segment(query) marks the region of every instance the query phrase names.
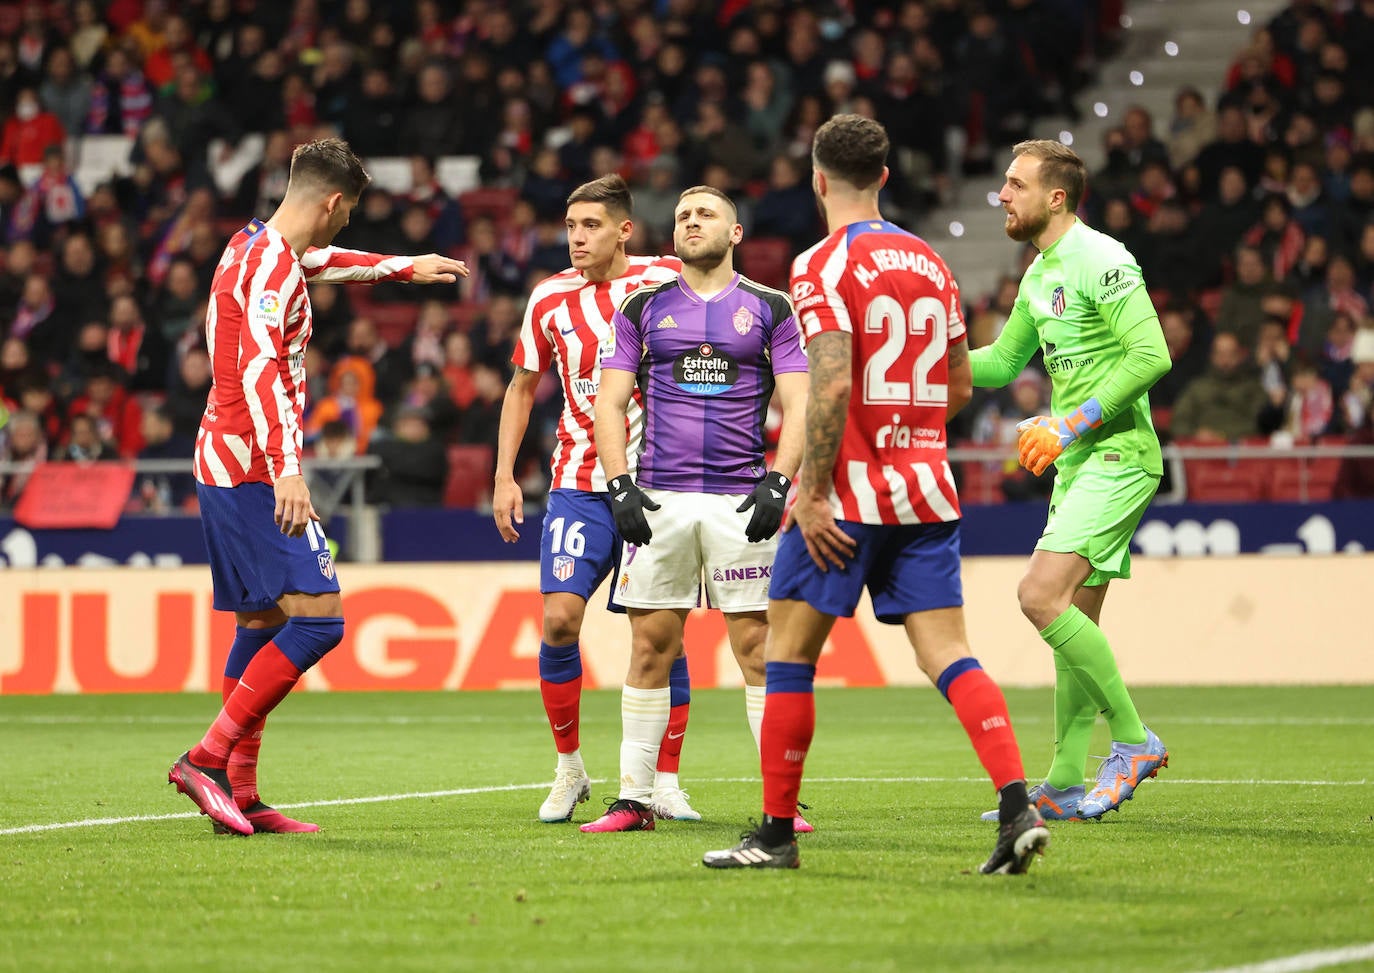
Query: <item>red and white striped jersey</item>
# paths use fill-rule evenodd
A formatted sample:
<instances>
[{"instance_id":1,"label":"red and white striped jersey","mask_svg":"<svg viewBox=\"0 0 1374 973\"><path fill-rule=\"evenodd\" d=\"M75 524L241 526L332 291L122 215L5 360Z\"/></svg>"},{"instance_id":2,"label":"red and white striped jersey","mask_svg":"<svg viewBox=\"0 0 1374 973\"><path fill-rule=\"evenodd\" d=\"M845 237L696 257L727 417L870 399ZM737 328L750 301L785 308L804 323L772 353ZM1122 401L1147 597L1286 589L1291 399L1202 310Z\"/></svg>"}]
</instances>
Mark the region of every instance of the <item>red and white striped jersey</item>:
<instances>
[{"instance_id":1,"label":"red and white striped jersey","mask_svg":"<svg viewBox=\"0 0 1374 973\"><path fill-rule=\"evenodd\" d=\"M572 267L537 284L528 302L520 336L511 359L516 366L536 373L546 370L557 360L565 404L557 431L558 443L552 459L552 488L605 491L606 483L593 442L594 404L599 384L601 360L614 352L613 313L630 293L642 284L651 285L673 279L682 271L679 258L630 256L626 273L612 280L593 283ZM633 473L638 454L643 415L637 400L627 409L630 426L627 456Z\"/></svg>"},{"instance_id":2,"label":"red and white striped jersey","mask_svg":"<svg viewBox=\"0 0 1374 973\"><path fill-rule=\"evenodd\" d=\"M281 233L255 219L231 238L214 273L207 311L206 338L212 365L212 385L197 439L194 461L195 478L208 485L230 487L247 482L275 482L279 477L301 474L302 424L305 390L304 353L313 329L307 281L410 281L414 266L410 257L387 256L333 247L310 249L298 260Z\"/></svg>"},{"instance_id":3,"label":"red and white striped jersey","mask_svg":"<svg viewBox=\"0 0 1374 973\"><path fill-rule=\"evenodd\" d=\"M838 331L852 334L852 390L845 432L836 457L830 507L837 519L870 524L930 523L958 520L961 516L955 484L947 458L945 418L948 401L948 348L966 337L957 284L944 261L925 241L884 220L850 223L796 258L791 271L791 291L805 343L825 332Z\"/></svg>"}]
</instances>

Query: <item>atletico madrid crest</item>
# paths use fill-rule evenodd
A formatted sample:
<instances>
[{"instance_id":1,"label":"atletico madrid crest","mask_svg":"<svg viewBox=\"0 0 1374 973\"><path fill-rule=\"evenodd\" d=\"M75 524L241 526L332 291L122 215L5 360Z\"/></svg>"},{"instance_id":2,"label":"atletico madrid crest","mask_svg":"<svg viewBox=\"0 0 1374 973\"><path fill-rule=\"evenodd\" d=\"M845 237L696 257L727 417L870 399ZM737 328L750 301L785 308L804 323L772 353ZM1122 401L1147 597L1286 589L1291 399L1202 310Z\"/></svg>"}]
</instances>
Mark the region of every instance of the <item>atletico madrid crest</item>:
<instances>
[{"instance_id":1,"label":"atletico madrid crest","mask_svg":"<svg viewBox=\"0 0 1374 973\"><path fill-rule=\"evenodd\" d=\"M747 335L753 325L754 317L751 311L747 308L741 307L735 311L732 317L732 323L736 331L742 336Z\"/></svg>"},{"instance_id":2,"label":"atletico madrid crest","mask_svg":"<svg viewBox=\"0 0 1374 973\"><path fill-rule=\"evenodd\" d=\"M1062 316L1066 306L1066 296L1064 286L1057 286L1052 293L1051 306L1051 310L1055 316Z\"/></svg>"},{"instance_id":3,"label":"atletico madrid crest","mask_svg":"<svg viewBox=\"0 0 1374 973\"><path fill-rule=\"evenodd\" d=\"M317 554L317 560L321 574L327 579L332 580L335 576L335 569L331 555L328 551Z\"/></svg>"},{"instance_id":4,"label":"atletico madrid crest","mask_svg":"<svg viewBox=\"0 0 1374 973\"><path fill-rule=\"evenodd\" d=\"M573 576L575 569L575 559L567 555L559 555L554 558L553 562L552 571L555 578L560 581L566 581Z\"/></svg>"}]
</instances>

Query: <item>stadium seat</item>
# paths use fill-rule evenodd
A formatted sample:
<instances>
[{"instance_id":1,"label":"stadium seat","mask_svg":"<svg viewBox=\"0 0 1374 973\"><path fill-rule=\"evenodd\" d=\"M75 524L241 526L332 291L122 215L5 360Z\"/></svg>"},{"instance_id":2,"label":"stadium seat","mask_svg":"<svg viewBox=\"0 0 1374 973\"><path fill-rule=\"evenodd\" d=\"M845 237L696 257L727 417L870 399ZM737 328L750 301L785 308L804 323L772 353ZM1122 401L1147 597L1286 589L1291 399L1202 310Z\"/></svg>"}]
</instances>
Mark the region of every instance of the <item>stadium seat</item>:
<instances>
[{"instance_id":1,"label":"stadium seat","mask_svg":"<svg viewBox=\"0 0 1374 973\"><path fill-rule=\"evenodd\" d=\"M484 302L469 302L461 301L452 305L449 309L450 319L455 329L462 332L470 332L474 324L486 315L488 308L488 304Z\"/></svg>"},{"instance_id":2,"label":"stadium seat","mask_svg":"<svg viewBox=\"0 0 1374 973\"><path fill-rule=\"evenodd\" d=\"M790 264L793 256L792 245L787 239L778 237L759 237L743 241L737 251L738 260L737 268L742 275L766 286L784 290L788 289Z\"/></svg>"},{"instance_id":3,"label":"stadium seat","mask_svg":"<svg viewBox=\"0 0 1374 973\"><path fill-rule=\"evenodd\" d=\"M379 335L390 347L394 348L401 344L414 330L418 316L419 305L406 302L400 303L372 303L367 304L367 317L373 321ZM355 299L354 306L358 311L358 303Z\"/></svg>"},{"instance_id":4,"label":"stadium seat","mask_svg":"<svg viewBox=\"0 0 1374 973\"><path fill-rule=\"evenodd\" d=\"M397 195L408 194L413 187L412 170L409 158L401 156L373 157L367 159L364 164L371 178L371 185Z\"/></svg>"},{"instance_id":5,"label":"stadium seat","mask_svg":"<svg viewBox=\"0 0 1374 973\"><path fill-rule=\"evenodd\" d=\"M487 217L499 223L508 217L518 197L518 190L511 188L492 187L473 189L461 194L457 201L462 211L464 219L469 222L480 217Z\"/></svg>"},{"instance_id":6,"label":"stadium seat","mask_svg":"<svg viewBox=\"0 0 1374 973\"><path fill-rule=\"evenodd\" d=\"M1344 459L1338 456L1324 456L1307 459L1277 459L1268 465L1270 477L1267 487L1267 498L1276 501L1305 502L1320 502L1330 500ZM1343 445L1348 441L1342 436L1323 436L1320 441L1321 446Z\"/></svg>"},{"instance_id":7,"label":"stadium seat","mask_svg":"<svg viewBox=\"0 0 1374 973\"><path fill-rule=\"evenodd\" d=\"M449 465L443 500L444 506L452 508L474 508L485 502L489 497L494 470L494 452L490 446L478 444L452 444L448 446Z\"/></svg>"},{"instance_id":8,"label":"stadium seat","mask_svg":"<svg viewBox=\"0 0 1374 973\"><path fill-rule=\"evenodd\" d=\"M127 135L84 135L80 139L73 171L73 176L82 192L88 195L100 184L116 176L127 176L133 171L130 160L135 138Z\"/></svg>"},{"instance_id":9,"label":"stadium seat","mask_svg":"<svg viewBox=\"0 0 1374 973\"><path fill-rule=\"evenodd\" d=\"M1252 502L1264 499L1269 483L1268 460L1243 460L1234 462L1224 459L1190 459L1184 461L1187 499L1196 502Z\"/></svg>"},{"instance_id":10,"label":"stadium seat","mask_svg":"<svg viewBox=\"0 0 1374 973\"><path fill-rule=\"evenodd\" d=\"M480 171L481 159L477 156L446 156L438 159L435 174L440 184L449 195L456 199L464 193L480 186Z\"/></svg>"},{"instance_id":11,"label":"stadium seat","mask_svg":"<svg viewBox=\"0 0 1374 973\"><path fill-rule=\"evenodd\" d=\"M1005 500L1001 485L1003 478L1003 463L995 461L966 461L955 465L956 481L961 503L974 505L999 504Z\"/></svg>"}]
</instances>

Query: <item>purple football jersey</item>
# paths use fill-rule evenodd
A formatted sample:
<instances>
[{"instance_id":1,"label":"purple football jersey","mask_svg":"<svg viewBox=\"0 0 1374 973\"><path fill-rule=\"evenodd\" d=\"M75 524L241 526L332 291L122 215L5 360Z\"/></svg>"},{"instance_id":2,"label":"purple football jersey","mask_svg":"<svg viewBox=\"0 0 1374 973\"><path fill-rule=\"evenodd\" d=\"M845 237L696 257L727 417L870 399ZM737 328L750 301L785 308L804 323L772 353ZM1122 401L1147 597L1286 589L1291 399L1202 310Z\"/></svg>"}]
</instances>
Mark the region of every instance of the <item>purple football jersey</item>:
<instances>
[{"instance_id":1,"label":"purple football jersey","mask_svg":"<svg viewBox=\"0 0 1374 973\"><path fill-rule=\"evenodd\" d=\"M633 292L613 317L614 348L601 367L635 372L643 400L645 425L638 477L639 486L686 492L737 494L750 492L764 473L764 425L776 374L807 371L807 362L790 300L786 295L736 275L729 287L704 301L680 278Z\"/></svg>"}]
</instances>

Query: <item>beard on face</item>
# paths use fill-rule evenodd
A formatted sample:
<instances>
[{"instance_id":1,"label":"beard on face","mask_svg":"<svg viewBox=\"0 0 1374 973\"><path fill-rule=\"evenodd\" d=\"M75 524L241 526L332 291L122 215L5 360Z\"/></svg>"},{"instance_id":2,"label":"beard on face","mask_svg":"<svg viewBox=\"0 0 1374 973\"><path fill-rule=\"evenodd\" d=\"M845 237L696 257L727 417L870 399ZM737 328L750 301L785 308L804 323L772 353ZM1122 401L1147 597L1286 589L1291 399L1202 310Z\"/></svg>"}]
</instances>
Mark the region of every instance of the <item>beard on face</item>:
<instances>
[{"instance_id":1,"label":"beard on face","mask_svg":"<svg viewBox=\"0 0 1374 973\"><path fill-rule=\"evenodd\" d=\"M1050 218L1049 208L1045 207L1041 212L1030 217L1008 215L1004 224L1004 229L1009 238L1020 243L1029 242L1041 234L1048 225Z\"/></svg>"},{"instance_id":2,"label":"beard on face","mask_svg":"<svg viewBox=\"0 0 1374 973\"><path fill-rule=\"evenodd\" d=\"M679 251L678 255L684 265L705 270L719 265L726 257L729 252L730 244L727 238L721 238L716 240L704 239L694 245L696 249L689 255Z\"/></svg>"}]
</instances>

